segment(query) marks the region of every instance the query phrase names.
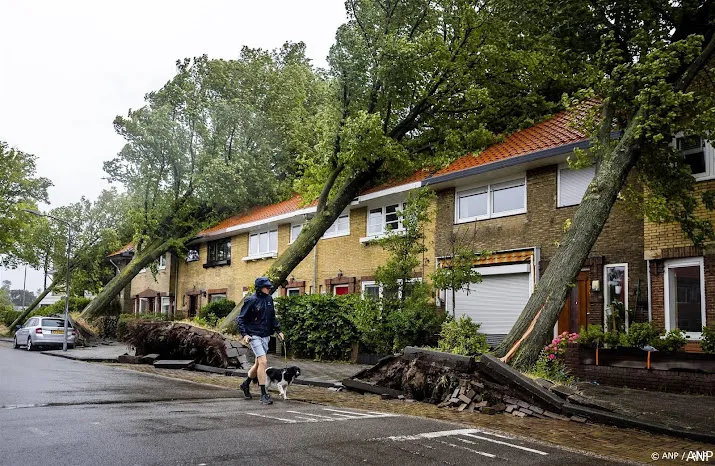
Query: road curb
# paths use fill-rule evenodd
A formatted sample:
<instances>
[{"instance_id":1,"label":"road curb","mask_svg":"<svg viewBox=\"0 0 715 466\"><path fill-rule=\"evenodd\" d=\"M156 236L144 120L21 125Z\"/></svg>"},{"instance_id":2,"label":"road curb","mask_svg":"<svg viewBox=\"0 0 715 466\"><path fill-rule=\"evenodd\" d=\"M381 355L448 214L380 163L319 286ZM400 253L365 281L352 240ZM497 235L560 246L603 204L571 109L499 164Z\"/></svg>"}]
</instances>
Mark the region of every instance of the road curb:
<instances>
[{"instance_id":1,"label":"road curb","mask_svg":"<svg viewBox=\"0 0 715 466\"><path fill-rule=\"evenodd\" d=\"M119 362L117 358L100 358L82 357L74 355L66 354L56 353L49 351L41 351L40 354L63 358L73 360L85 362L115 363Z\"/></svg>"}]
</instances>

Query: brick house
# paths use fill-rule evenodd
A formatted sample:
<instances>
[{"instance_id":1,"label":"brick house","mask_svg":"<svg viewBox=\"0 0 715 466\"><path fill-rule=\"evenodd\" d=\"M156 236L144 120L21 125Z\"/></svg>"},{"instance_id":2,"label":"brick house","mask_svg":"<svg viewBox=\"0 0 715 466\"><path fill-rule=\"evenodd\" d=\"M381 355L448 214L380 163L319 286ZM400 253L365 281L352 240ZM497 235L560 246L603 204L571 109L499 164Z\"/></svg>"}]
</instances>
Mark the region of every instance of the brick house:
<instances>
[{"instance_id":1,"label":"brick house","mask_svg":"<svg viewBox=\"0 0 715 466\"><path fill-rule=\"evenodd\" d=\"M554 254L568 220L572 218L595 172L594 167L577 170L568 169L567 158L575 148L588 149L590 140L572 124L583 115L578 111L565 111L532 127L515 133L477 155L466 155L424 180L423 185L432 187L438 194L435 251L437 264L448 261L455 241L468 237L467 245L475 251L489 250L494 254L474 262L484 279L481 283L469 285L470 293L462 289L456 293L457 313L471 316L492 343L498 342L510 331ZM647 286L646 265L643 259L643 220L628 210L624 202L618 201L582 269L565 305L555 331L576 331L587 323L601 325L611 312L610 303L616 299L635 312L635 320L647 320ZM452 301L450 293L442 293L440 299L451 314Z\"/></svg>"},{"instance_id":2,"label":"brick house","mask_svg":"<svg viewBox=\"0 0 715 466\"><path fill-rule=\"evenodd\" d=\"M299 196L276 204L256 208L245 214L229 218L210 228L200 232L190 244L187 260L178 265L178 313L192 317L203 306L215 299L230 299L238 302L247 292L257 276L261 276L298 235L303 225L316 211L315 203L305 206ZM356 292L381 293L373 278L374 270L386 260L388 254L373 241L390 229L397 230L401 228L396 211L401 210L409 191L419 187L428 172L419 172L406 179L366 190L350 204L324 235L313 250L292 272L287 283L275 292L281 295L312 293L342 294ZM433 256L434 222L430 222L427 232L426 244L429 250L421 270L415 272L415 276L423 276L434 267L429 258Z\"/></svg>"},{"instance_id":3,"label":"brick house","mask_svg":"<svg viewBox=\"0 0 715 466\"><path fill-rule=\"evenodd\" d=\"M170 253L166 253L157 260L156 265L157 271L155 275L148 269L143 269L135 276L130 285L123 290L119 297L122 313L149 313L173 315L175 306L174 300L176 285L176 256ZM131 260L133 256L133 244L127 244L121 249L111 254L107 259L119 270L123 269Z\"/></svg>"},{"instance_id":4,"label":"brick house","mask_svg":"<svg viewBox=\"0 0 715 466\"><path fill-rule=\"evenodd\" d=\"M646 220L644 228L644 258L647 262L650 301L649 312L652 322L659 328L667 330L678 328L684 331L693 343L688 345L685 349L700 350L697 342L701 336L702 327L715 322L715 251L711 244L702 249L696 248L687 238L677 223L665 224L657 224ZM681 150L696 180L695 189L697 198L701 199L703 191L715 189L715 149L711 143L700 137L678 137L675 142L677 148ZM715 212L709 211L701 203L695 211L699 218L706 218L715 222Z\"/></svg>"}]
</instances>

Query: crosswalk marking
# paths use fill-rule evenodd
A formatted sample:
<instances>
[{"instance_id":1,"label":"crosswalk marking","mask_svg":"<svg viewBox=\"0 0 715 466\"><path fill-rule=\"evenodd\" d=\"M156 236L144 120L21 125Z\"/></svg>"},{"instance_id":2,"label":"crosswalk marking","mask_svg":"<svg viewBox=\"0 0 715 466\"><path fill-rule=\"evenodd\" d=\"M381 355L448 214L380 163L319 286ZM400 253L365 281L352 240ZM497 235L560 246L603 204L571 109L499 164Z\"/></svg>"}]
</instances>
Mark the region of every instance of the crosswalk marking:
<instances>
[{"instance_id":1,"label":"crosswalk marking","mask_svg":"<svg viewBox=\"0 0 715 466\"><path fill-rule=\"evenodd\" d=\"M507 446L518 449L542 455L548 455L548 453L546 452L521 446L498 440L493 439L486 437L475 435L472 433L467 433L463 435L465 435L472 438L476 438L482 440L498 444Z\"/></svg>"},{"instance_id":2,"label":"crosswalk marking","mask_svg":"<svg viewBox=\"0 0 715 466\"><path fill-rule=\"evenodd\" d=\"M271 419L278 420L283 422L292 423L297 423L298 421L290 419L286 419L273 416L266 415L257 413L252 413L246 412L245 414L247 415L266 418Z\"/></svg>"},{"instance_id":3,"label":"crosswalk marking","mask_svg":"<svg viewBox=\"0 0 715 466\"><path fill-rule=\"evenodd\" d=\"M440 440L435 440L436 442L456 448L465 450L479 455L491 458L496 458L496 455L476 450L460 445L447 442Z\"/></svg>"},{"instance_id":4,"label":"crosswalk marking","mask_svg":"<svg viewBox=\"0 0 715 466\"><path fill-rule=\"evenodd\" d=\"M289 410L285 412L287 412L295 414L300 414L298 415L317 417L321 419L321 420L330 421L335 421L336 419L331 417L317 414L309 413L304 413L299 411L295 411Z\"/></svg>"},{"instance_id":5,"label":"crosswalk marking","mask_svg":"<svg viewBox=\"0 0 715 466\"><path fill-rule=\"evenodd\" d=\"M422 434L393 436L382 438L372 439L375 440L409 441L424 439L432 439L436 438L475 433L480 433L481 431L474 429L457 429L455 430L443 431L420 433Z\"/></svg>"},{"instance_id":6,"label":"crosswalk marking","mask_svg":"<svg viewBox=\"0 0 715 466\"><path fill-rule=\"evenodd\" d=\"M352 411L323 408L322 410L326 414L318 414L293 410L287 410L279 414L280 416L262 413L248 412L244 414L253 416L276 420L287 423L314 422L326 422L337 421L358 420L391 417L395 417L396 415L387 413L367 412L356 412ZM287 416L288 413L294 416Z\"/></svg>"}]
</instances>

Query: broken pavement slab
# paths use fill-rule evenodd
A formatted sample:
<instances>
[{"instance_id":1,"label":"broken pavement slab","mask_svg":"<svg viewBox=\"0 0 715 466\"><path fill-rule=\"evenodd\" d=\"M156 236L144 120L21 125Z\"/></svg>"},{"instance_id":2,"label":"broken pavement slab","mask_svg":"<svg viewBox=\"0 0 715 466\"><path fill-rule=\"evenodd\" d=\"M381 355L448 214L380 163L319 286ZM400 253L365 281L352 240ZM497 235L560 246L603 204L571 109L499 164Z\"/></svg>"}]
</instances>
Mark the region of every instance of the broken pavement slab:
<instances>
[{"instance_id":1,"label":"broken pavement slab","mask_svg":"<svg viewBox=\"0 0 715 466\"><path fill-rule=\"evenodd\" d=\"M159 360L154 362L153 366L157 368L174 369L191 369L195 366L194 360Z\"/></svg>"},{"instance_id":2,"label":"broken pavement slab","mask_svg":"<svg viewBox=\"0 0 715 466\"><path fill-rule=\"evenodd\" d=\"M428 361L438 362L440 364L460 372L473 372L476 366L475 361L473 357L465 356L420 348L408 346L404 351L404 357L408 359L412 359L416 357L420 357Z\"/></svg>"}]
</instances>

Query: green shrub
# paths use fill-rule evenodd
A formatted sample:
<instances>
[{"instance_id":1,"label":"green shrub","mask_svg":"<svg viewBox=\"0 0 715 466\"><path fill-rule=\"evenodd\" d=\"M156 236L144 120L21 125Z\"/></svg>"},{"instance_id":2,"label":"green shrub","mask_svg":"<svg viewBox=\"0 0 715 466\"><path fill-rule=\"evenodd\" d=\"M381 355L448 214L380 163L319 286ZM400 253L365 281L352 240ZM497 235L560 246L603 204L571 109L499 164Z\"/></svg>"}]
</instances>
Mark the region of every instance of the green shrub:
<instances>
[{"instance_id":1,"label":"green shrub","mask_svg":"<svg viewBox=\"0 0 715 466\"><path fill-rule=\"evenodd\" d=\"M544 349L540 353L536 362L529 372L532 376L546 379L555 383L564 384L569 384L573 383L573 377L570 376L561 360L557 358L549 358L550 354L548 350Z\"/></svg>"},{"instance_id":2,"label":"green shrub","mask_svg":"<svg viewBox=\"0 0 715 466\"><path fill-rule=\"evenodd\" d=\"M119 319L119 315L103 315L94 319L92 323L97 327L100 337L105 338L116 338L117 332L117 328Z\"/></svg>"},{"instance_id":3,"label":"green shrub","mask_svg":"<svg viewBox=\"0 0 715 466\"><path fill-rule=\"evenodd\" d=\"M389 329L392 333L393 351L401 351L407 346L433 346L437 344L440 330L445 318L444 314L438 313L434 304L427 302L420 296L411 296L400 305L390 310L387 318L389 325ZM390 305L383 300L383 306L388 309ZM396 300L391 304L397 304Z\"/></svg>"},{"instance_id":4,"label":"green shrub","mask_svg":"<svg viewBox=\"0 0 715 466\"><path fill-rule=\"evenodd\" d=\"M220 300L218 301L214 301L208 304L201 309L198 316L204 319L208 319L208 315L212 314L215 318L222 319L225 317L235 308L236 304L233 300Z\"/></svg>"},{"instance_id":5,"label":"green shrub","mask_svg":"<svg viewBox=\"0 0 715 466\"><path fill-rule=\"evenodd\" d=\"M353 312L349 314L349 318L358 331L360 341L368 351L383 354L391 353L393 349L393 335L388 318L388 313L383 312L383 308L379 300L373 299L360 299L354 301Z\"/></svg>"},{"instance_id":6,"label":"green shrub","mask_svg":"<svg viewBox=\"0 0 715 466\"><path fill-rule=\"evenodd\" d=\"M685 335L685 333L677 328L666 333L665 338L658 338L654 340L653 345L656 349L660 351L673 352L678 351L687 344L688 340Z\"/></svg>"},{"instance_id":7,"label":"green shrub","mask_svg":"<svg viewBox=\"0 0 715 466\"><path fill-rule=\"evenodd\" d=\"M604 333L603 343L606 348L612 348L625 347L629 345L626 339L626 334L614 331L609 331Z\"/></svg>"},{"instance_id":8,"label":"green shrub","mask_svg":"<svg viewBox=\"0 0 715 466\"><path fill-rule=\"evenodd\" d=\"M350 319L350 315L356 302L361 299L359 295L340 296L316 294L277 298L276 304L279 314L279 320L290 349L296 356L323 359L346 359L351 349L351 344L359 339L359 332Z\"/></svg>"},{"instance_id":9,"label":"green shrub","mask_svg":"<svg viewBox=\"0 0 715 466\"><path fill-rule=\"evenodd\" d=\"M484 334L479 333L481 323L476 323L472 321L471 317L462 315L458 320L451 318L447 318L442 324L438 346L439 350L461 355L470 356L486 353L489 348Z\"/></svg>"},{"instance_id":10,"label":"green shrub","mask_svg":"<svg viewBox=\"0 0 715 466\"><path fill-rule=\"evenodd\" d=\"M657 329L649 322L643 323L634 323L630 325L629 330L626 336L626 340L629 346L633 347L642 348L648 345L654 345L655 340L659 338L662 332Z\"/></svg>"},{"instance_id":11,"label":"green shrub","mask_svg":"<svg viewBox=\"0 0 715 466\"><path fill-rule=\"evenodd\" d=\"M19 317L21 313L20 311L16 311L10 308L5 309L0 309L0 320L7 328ZM10 329L13 330L15 329Z\"/></svg>"},{"instance_id":12,"label":"green shrub","mask_svg":"<svg viewBox=\"0 0 715 466\"><path fill-rule=\"evenodd\" d=\"M34 310L29 314L32 316L40 316L63 315L65 310L65 298L59 300L51 305L38 308ZM68 306L69 313L76 312L81 312L88 305L91 300L83 297L74 297L70 296Z\"/></svg>"},{"instance_id":13,"label":"green shrub","mask_svg":"<svg viewBox=\"0 0 715 466\"><path fill-rule=\"evenodd\" d=\"M603 328L599 325L589 325L586 327L581 327L577 341L580 344L588 346L603 346L604 340L604 333Z\"/></svg>"},{"instance_id":14,"label":"green shrub","mask_svg":"<svg viewBox=\"0 0 715 466\"><path fill-rule=\"evenodd\" d=\"M715 354L715 324L710 324L709 326L703 327L701 341L701 346L704 352L710 354Z\"/></svg>"}]
</instances>

